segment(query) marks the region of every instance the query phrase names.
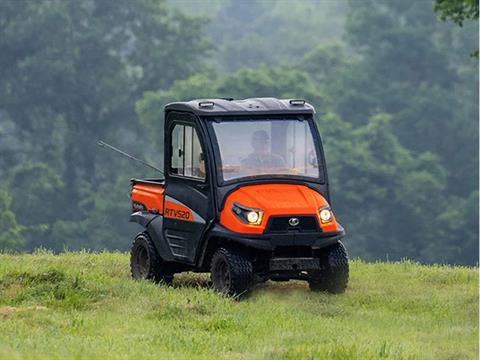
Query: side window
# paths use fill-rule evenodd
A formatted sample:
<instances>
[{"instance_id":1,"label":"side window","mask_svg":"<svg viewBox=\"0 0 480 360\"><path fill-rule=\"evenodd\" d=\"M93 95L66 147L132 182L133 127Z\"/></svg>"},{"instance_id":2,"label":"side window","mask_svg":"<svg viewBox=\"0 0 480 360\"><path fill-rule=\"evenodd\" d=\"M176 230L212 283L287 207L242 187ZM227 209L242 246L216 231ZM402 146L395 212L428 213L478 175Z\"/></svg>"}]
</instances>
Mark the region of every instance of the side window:
<instances>
[{"instance_id":1,"label":"side window","mask_svg":"<svg viewBox=\"0 0 480 360\"><path fill-rule=\"evenodd\" d=\"M170 173L199 179L205 179L205 162L199 139L195 129L192 126L176 124L171 134L171 139L172 149Z\"/></svg>"},{"instance_id":2,"label":"side window","mask_svg":"<svg viewBox=\"0 0 480 360\"><path fill-rule=\"evenodd\" d=\"M171 166L171 173L174 174L184 175L183 155L184 143L184 136L183 134L184 126L176 125L172 132L171 145L172 143Z\"/></svg>"}]
</instances>

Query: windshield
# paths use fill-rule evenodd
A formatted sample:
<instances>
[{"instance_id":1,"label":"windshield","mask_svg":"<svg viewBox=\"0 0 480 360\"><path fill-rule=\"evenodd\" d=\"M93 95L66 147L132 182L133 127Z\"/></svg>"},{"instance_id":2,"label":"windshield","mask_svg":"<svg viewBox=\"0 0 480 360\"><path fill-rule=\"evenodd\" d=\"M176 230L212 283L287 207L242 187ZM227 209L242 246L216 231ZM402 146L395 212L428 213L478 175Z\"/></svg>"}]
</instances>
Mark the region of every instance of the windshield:
<instances>
[{"instance_id":1,"label":"windshield","mask_svg":"<svg viewBox=\"0 0 480 360\"><path fill-rule=\"evenodd\" d=\"M278 119L277 120L245 120L213 122L213 128L215 132L220 152L221 167L224 181L236 179L244 177L262 175L291 175L317 178L321 176L309 120Z\"/></svg>"}]
</instances>

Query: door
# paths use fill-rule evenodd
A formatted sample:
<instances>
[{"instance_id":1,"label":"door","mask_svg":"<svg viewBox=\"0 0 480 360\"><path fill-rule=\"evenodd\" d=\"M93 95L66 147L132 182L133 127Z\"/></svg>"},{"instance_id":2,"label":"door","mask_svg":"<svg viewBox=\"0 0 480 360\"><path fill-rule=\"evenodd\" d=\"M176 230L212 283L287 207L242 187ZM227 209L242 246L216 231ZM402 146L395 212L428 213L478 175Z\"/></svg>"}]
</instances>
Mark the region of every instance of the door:
<instances>
[{"instance_id":1,"label":"door","mask_svg":"<svg viewBox=\"0 0 480 360\"><path fill-rule=\"evenodd\" d=\"M164 235L175 259L189 263L194 263L196 251L208 222L211 217L211 205L210 186L207 171L205 149L199 136L199 129L195 125L193 119L189 120L184 116L173 116L167 129L165 147L168 151L166 155L166 183L164 201Z\"/></svg>"}]
</instances>

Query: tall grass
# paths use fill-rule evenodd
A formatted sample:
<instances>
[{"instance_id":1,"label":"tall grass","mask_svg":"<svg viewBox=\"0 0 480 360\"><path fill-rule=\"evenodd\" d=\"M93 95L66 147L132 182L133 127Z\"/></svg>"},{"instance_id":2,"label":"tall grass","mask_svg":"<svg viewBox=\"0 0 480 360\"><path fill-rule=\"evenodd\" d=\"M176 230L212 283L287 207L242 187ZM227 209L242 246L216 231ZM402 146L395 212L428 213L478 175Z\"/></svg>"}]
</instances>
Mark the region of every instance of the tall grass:
<instances>
[{"instance_id":1,"label":"tall grass","mask_svg":"<svg viewBox=\"0 0 480 360\"><path fill-rule=\"evenodd\" d=\"M57 256L47 252L39 252L29 255L0 255L0 359L7 359L213 359L478 359L478 268L438 266L423 266L412 262L376 263L352 262L349 288L345 294L337 295L310 292L304 282L275 283L270 282L257 286L245 300L236 301L220 296L207 287L207 275L191 274L177 275L173 287L160 286L147 282L132 281L129 276L128 255L121 253L90 254L86 252L66 253Z\"/></svg>"}]
</instances>

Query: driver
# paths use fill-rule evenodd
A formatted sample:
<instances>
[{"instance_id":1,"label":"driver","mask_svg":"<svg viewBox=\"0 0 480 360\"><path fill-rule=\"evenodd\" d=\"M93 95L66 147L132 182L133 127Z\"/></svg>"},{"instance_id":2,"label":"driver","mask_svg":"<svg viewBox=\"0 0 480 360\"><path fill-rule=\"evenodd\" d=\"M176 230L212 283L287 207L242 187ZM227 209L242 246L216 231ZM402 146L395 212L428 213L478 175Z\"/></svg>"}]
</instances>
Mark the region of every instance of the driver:
<instances>
[{"instance_id":1,"label":"driver","mask_svg":"<svg viewBox=\"0 0 480 360\"><path fill-rule=\"evenodd\" d=\"M282 157L276 154L272 154L269 150L270 146L269 145L270 141L268 133L264 130L258 130L253 133L251 144L254 151L249 156L241 161L243 167L248 168L252 168L258 170L262 170L276 168L284 168L284 161Z\"/></svg>"}]
</instances>

